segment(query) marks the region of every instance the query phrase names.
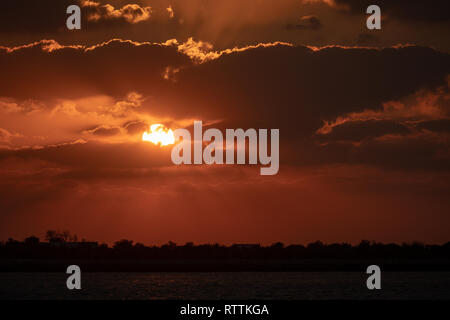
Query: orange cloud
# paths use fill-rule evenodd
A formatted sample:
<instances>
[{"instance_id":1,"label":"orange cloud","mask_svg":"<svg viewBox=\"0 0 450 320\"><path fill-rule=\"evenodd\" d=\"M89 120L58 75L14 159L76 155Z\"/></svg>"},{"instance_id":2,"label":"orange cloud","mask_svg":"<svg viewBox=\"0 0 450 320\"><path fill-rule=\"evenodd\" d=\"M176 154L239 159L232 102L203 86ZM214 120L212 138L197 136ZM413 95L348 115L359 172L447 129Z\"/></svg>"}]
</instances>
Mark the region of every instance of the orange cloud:
<instances>
[{"instance_id":1,"label":"orange cloud","mask_svg":"<svg viewBox=\"0 0 450 320\"><path fill-rule=\"evenodd\" d=\"M121 19L129 23L134 24L150 19L151 14L152 10L151 7L142 7L136 4L128 4L119 9L117 9L113 6L109 4L103 5L97 2L89 0L84 0L80 3L82 7L91 9L92 12L89 13L88 20L91 21Z\"/></svg>"},{"instance_id":2,"label":"orange cloud","mask_svg":"<svg viewBox=\"0 0 450 320\"><path fill-rule=\"evenodd\" d=\"M170 6L166 8L166 9L168 13L170 18L174 18L174 11L171 5L168 5Z\"/></svg>"},{"instance_id":3,"label":"orange cloud","mask_svg":"<svg viewBox=\"0 0 450 320\"><path fill-rule=\"evenodd\" d=\"M259 43L255 45L251 45L240 47L236 47L229 49L214 51L211 43L203 41L196 41L191 36L188 40L180 44L177 39L173 39L167 40L164 44L168 46L177 46L178 51L190 57L193 61L198 63L202 63L217 59L223 55L228 54L234 53L241 52L251 49L272 47L277 46L288 46L292 47L293 45L289 43L283 42Z\"/></svg>"},{"instance_id":4,"label":"orange cloud","mask_svg":"<svg viewBox=\"0 0 450 320\"><path fill-rule=\"evenodd\" d=\"M395 121L409 125L413 125L424 121L450 119L450 77L448 77L446 85L431 89L423 89L419 90L413 94L399 100L383 102L382 109L377 110L371 109L367 109L360 112L353 112L338 117L332 121L324 121L324 125L315 132L318 134L329 134L335 128L349 122L380 121Z\"/></svg>"}]
</instances>

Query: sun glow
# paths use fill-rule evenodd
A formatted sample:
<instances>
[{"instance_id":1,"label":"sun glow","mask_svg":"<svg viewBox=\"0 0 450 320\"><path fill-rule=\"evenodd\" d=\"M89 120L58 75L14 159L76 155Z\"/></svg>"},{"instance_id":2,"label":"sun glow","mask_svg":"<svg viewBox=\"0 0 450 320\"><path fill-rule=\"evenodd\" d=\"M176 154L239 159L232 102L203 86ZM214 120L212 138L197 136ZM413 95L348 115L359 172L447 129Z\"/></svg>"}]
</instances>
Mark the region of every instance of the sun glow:
<instances>
[{"instance_id":1,"label":"sun glow","mask_svg":"<svg viewBox=\"0 0 450 320\"><path fill-rule=\"evenodd\" d=\"M166 146L170 144L174 144L175 140L173 131L169 128L168 128L161 124L154 124L150 126L150 130L148 132L144 132L142 138L143 141L148 141L154 143L155 145Z\"/></svg>"}]
</instances>

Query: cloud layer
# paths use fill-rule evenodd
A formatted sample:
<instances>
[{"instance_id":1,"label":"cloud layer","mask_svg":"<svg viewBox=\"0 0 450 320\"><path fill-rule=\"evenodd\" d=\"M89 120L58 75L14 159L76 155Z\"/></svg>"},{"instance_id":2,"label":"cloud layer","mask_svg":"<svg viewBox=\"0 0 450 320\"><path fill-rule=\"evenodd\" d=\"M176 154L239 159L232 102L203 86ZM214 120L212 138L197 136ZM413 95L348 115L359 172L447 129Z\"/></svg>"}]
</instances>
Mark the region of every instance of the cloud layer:
<instances>
[{"instance_id":1,"label":"cloud layer","mask_svg":"<svg viewBox=\"0 0 450 320\"><path fill-rule=\"evenodd\" d=\"M358 241L365 238L381 241L448 241L449 213L450 62L448 36L447 2L436 1L437 10L427 10L420 1L382 2L382 31L366 30L364 2L340 0L332 1L205 1L199 0L83 1L81 31L65 29L67 1L5 1L0 5L0 166L0 239L43 232L47 229L68 229L89 239L109 241L124 237L147 243L173 241L220 242L259 242ZM169 150L140 140L150 124L161 123L171 128L192 128L193 120L203 120L205 126L220 128L280 128L280 173L274 177L261 177L256 166L173 166Z\"/></svg>"}]
</instances>

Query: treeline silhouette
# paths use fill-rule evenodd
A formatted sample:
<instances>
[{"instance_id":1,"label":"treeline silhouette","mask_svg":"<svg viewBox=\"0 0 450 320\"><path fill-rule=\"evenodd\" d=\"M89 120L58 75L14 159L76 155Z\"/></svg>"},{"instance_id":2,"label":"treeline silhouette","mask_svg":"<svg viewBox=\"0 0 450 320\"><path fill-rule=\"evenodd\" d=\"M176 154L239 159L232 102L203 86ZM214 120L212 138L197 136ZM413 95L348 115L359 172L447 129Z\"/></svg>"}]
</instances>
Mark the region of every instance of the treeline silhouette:
<instances>
[{"instance_id":1,"label":"treeline silhouette","mask_svg":"<svg viewBox=\"0 0 450 320\"><path fill-rule=\"evenodd\" d=\"M353 245L346 243L340 243L326 244L318 241L304 245L296 244L288 245L278 242L268 246L264 246L257 244L235 244L228 246L217 244L195 244L191 242L181 245L172 242L159 246L148 246L125 239L118 241L111 247L106 244L100 244L83 240L79 242L76 235L72 235L68 232L59 232L51 230L46 233L45 242L41 242L39 238L31 236L22 241L11 239L5 242L0 242L0 259L114 259L147 260L158 259L162 260L179 259L247 259L278 260L291 259L367 259L377 258L384 259L450 259L450 242L440 245L429 245L417 242L399 244L391 243L385 244L377 242L364 240L357 245Z\"/></svg>"}]
</instances>

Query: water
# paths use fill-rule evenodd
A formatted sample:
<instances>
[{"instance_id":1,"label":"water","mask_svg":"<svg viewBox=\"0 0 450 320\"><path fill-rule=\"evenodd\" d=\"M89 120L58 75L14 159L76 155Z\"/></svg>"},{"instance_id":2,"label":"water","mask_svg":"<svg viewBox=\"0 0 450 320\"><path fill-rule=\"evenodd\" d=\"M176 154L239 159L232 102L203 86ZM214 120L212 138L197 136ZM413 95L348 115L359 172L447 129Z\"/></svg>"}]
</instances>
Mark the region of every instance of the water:
<instances>
[{"instance_id":1,"label":"water","mask_svg":"<svg viewBox=\"0 0 450 320\"><path fill-rule=\"evenodd\" d=\"M209 299L349 299L450 299L450 272L382 272L382 289L370 291L366 288L367 274L354 272L222 272L188 273L82 273L82 290L69 291L66 287L67 274L63 273L0 273L0 299Z\"/></svg>"}]
</instances>

